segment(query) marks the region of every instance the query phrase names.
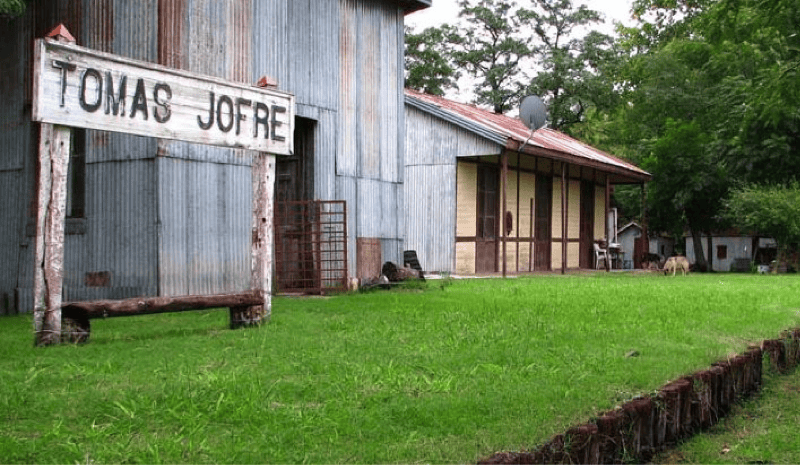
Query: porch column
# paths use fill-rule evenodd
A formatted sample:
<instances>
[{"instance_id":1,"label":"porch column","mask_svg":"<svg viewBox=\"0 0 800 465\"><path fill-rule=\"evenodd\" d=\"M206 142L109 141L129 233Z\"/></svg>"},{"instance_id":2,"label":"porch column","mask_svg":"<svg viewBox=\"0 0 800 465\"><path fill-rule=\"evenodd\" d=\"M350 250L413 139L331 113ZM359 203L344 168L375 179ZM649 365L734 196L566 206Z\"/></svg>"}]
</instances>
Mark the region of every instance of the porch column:
<instances>
[{"instance_id":1,"label":"porch column","mask_svg":"<svg viewBox=\"0 0 800 465\"><path fill-rule=\"evenodd\" d=\"M617 231L611 231L611 225L609 220L610 210L611 212L610 202L611 192L610 175L606 173L605 192L605 234L608 235L607 240L607 244L611 244L612 235L615 236Z\"/></svg>"},{"instance_id":2,"label":"porch column","mask_svg":"<svg viewBox=\"0 0 800 465\"><path fill-rule=\"evenodd\" d=\"M502 190L502 211L500 217L500 223L502 246L502 275L505 279L507 275L507 265L506 261L507 245L506 220L507 204L507 186L508 164L508 152L504 149L501 156L502 158L501 180Z\"/></svg>"},{"instance_id":3,"label":"porch column","mask_svg":"<svg viewBox=\"0 0 800 465\"><path fill-rule=\"evenodd\" d=\"M642 229L643 241L642 247L645 254L649 253L649 242L648 223L646 202L647 196L646 188L646 184L642 181L641 188L641 199Z\"/></svg>"},{"instance_id":4,"label":"porch column","mask_svg":"<svg viewBox=\"0 0 800 465\"><path fill-rule=\"evenodd\" d=\"M568 230L567 226L568 219L567 178L567 164L562 161L561 186L562 219L562 265L561 270L562 274L565 274L567 267L567 260Z\"/></svg>"}]
</instances>

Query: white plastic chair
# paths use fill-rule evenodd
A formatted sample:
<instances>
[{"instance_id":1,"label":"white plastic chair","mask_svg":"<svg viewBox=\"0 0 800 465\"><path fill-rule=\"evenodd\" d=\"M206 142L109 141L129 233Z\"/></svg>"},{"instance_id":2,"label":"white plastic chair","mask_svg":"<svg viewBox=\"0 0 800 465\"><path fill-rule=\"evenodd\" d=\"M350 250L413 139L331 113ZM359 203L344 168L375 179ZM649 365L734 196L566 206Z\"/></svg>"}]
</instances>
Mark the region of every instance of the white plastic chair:
<instances>
[{"instance_id":1,"label":"white plastic chair","mask_svg":"<svg viewBox=\"0 0 800 465\"><path fill-rule=\"evenodd\" d=\"M595 242L593 244L595 255L595 269L599 269L600 260L604 260L606 266L607 268L609 264L608 251L605 249L600 248L599 244Z\"/></svg>"}]
</instances>

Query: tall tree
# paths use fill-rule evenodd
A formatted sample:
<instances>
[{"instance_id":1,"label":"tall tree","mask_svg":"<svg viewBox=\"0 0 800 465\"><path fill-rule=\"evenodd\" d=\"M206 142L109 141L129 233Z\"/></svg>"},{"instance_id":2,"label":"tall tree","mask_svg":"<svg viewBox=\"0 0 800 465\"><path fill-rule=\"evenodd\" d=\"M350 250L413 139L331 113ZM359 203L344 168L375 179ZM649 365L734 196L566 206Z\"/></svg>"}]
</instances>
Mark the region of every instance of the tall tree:
<instances>
[{"instance_id":1,"label":"tall tree","mask_svg":"<svg viewBox=\"0 0 800 465\"><path fill-rule=\"evenodd\" d=\"M457 87L456 80L459 74L452 64L447 53L446 39L454 32L451 26L445 25L438 27L430 27L419 33L415 33L407 26L405 30L405 65L406 87L434 95L444 95L445 90Z\"/></svg>"},{"instance_id":2,"label":"tall tree","mask_svg":"<svg viewBox=\"0 0 800 465\"><path fill-rule=\"evenodd\" d=\"M497 113L505 113L518 101L521 75L520 65L523 58L529 55L530 51L527 38L521 28L521 20L514 2L507 0L459 0L461 24L449 34L448 41L451 48L450 55L454 63L474 79L474 90L476 97L476 103L488 105Z\"/></svg>"},{"instance_id":3,"label":"tall tree","mask_svg":"<svg viewBox=\"0 0 800 465\"><path fill-rule=\"evenodd\" d=\"M599 13L582 4L576 7L571 0L532 0L530 9L522 9L519 14L533 33L532 58L538 69L524 93L541 96L547 103L552 127L569 133L572 125L583 121L587 111L593 108L609 108L616 97L612 82L606 79L607 74L600 72L600 67L615 67L616 57L612 37L593 30L582 35L577 32L603 21Z\"/></svg>"}]
</instances>

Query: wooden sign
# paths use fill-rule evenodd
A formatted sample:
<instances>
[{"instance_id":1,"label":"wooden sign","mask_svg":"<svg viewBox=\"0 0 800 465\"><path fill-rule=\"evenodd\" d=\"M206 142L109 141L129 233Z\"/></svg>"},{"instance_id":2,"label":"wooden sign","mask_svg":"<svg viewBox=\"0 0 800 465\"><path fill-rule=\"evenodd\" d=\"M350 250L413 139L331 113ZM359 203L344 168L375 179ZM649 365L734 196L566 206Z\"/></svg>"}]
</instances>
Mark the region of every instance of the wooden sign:
<instances>
[{"instance_id":1,"label":"wooden sign","mask_svg":"<svg viewBox=\"0 0 800 465\"><path fill-rule=\"evenodd\" d=\"M33 120L53 124L119 132L219 146L246 149L280 155L292 155L294 119L294 96L287 93L235 83L216 78L168 68L155 64L130 59L48 39L37 39L35 48L34 71Z\"/></svg>"}]
</instances>

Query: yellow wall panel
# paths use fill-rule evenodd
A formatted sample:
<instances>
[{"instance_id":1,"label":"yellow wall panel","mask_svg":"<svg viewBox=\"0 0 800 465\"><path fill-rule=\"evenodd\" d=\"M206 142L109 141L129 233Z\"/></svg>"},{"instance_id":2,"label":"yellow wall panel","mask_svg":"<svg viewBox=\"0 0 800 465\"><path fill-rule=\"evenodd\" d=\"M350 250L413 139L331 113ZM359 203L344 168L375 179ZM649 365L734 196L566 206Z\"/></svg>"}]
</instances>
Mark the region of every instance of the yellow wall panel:
<instances>
[{"instance_id":1,"label":"yellow wall panel","mask_svg":"<svg viewBox=\"0 0 800 465\"><path fill-rule=\"evenodd\" d=\"M457 194L456 217L456 235L471 237L476 235L477 213L477 164L459 162L457 165Z\"/></svg>"},{"instance_id":2,"label":"yellow wall panel","mask_svg":"<svg viewBox=\"0 0 800 465\"><path fill-rule=\"evenodd\" d=\"M561 199L561 177L553 177L552 206L552 211L551 234L551 238L562 238L562 212L561 208L562 204ZM560 264L560 257L559 262Z\"/></svg>"},{"instance_id":3,"label":"yellow wall panel","mask_svg":"<svg viewBox=\"0 0 800 465\"><path fill-rule=\"evenodd\" d=\"M475 257L476 253L475 248L475 243L465 242L456 243L456 265L455 270L456 274L469 275L475 274Z\"/></svg>"},{"instance_id":4,"label":"yellow wall panel","mask_svg":"<svg viewBox=\"0 0 800 465\"><path fill-rule=\"evenodd\" d=\"M580 236L580 210L581 200L580 196L581 192L581 181L571 180L567 182L569 187L568 200L568 238L573 239L578 239Z\"/></svg>"},{"instance_id":5,"label":"yellow wall panel","mask_svg":"<svg viewBox=\"0 0 800 465\"><path fill-rule=\"evenodd\" d=\"M575 242L569 242L567 248L567 258L568 256L567 264L567 268L578 268L580 265L579 257L580 249L580 244Z\"/></svg>"},{"instance_id":6,"label":"yellow wall panel","mask_svg":"<svg viewBox=\"0 0 800 465\"><path fill-rule=\"evenodd\" d=\"M531 225L533 212L531 210L532 201L535 197L535 182L536 176L531 173L520 173L520 200L518 224L519 237L531 237Z\"/></svg>"},{"instance_id":7,"label":"yellow wall panel","mask_svg":"<svg viewBox=\"0 0 800 465\"><path fill-rule=\"evenodd\" d=\"M554 271L560 270L562 265L562 247L561 242L552 241L551 246L552 244L551 251L551 269Z\"/></svg>"},{"instance_id":8,"label":"yellow wall panel","mask_svg":"<svg viewBox=\"0 0 800 465\"><path fill-rule=\"evenodd\" d=\"M507 211L511 212L513 221L512 224L512 230L508 237L517 237L517 224L518 220L517 215L517 175L516 171L509 171L507 178L507 197L506 201ZM505 219L503 219L503 225L505 228Z\"/></svg>"},{"instance_id":9,"label":"yellow wall panel","mask_svg":"<svg viewBox=\"0 0 800 465\"><path fill-rule=\"evenodd\" d=\"M530 255L531 243L518 243L519 251L519 266L517 271L524 272L531 271L533 266L530 266Z\"/></svg>"},{"instance_id":10,"label":"yellow wall panel","mask_svg":"<svg viewBox=\"0 0 800 465\"><path fill-rule=\"evenodd\" d=\"M595 240L603 238L606 236L605 229L605 188L601 186L595 186L595 205L594 209L595 213L594 236Z\"/></svg>"}]
</instances>

